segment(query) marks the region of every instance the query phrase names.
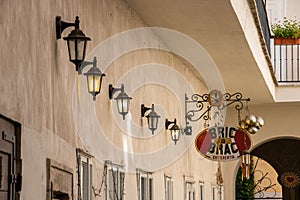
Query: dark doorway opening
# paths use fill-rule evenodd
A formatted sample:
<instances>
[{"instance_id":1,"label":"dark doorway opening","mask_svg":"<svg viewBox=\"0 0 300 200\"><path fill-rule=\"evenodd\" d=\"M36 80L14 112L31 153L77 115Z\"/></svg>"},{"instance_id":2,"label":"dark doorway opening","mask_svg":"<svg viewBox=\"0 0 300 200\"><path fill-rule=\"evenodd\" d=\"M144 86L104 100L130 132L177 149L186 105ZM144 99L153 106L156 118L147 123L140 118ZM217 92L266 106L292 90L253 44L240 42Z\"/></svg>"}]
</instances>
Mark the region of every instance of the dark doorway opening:
<instances>
[{"instance_id":1,"label":"dark doorway opening","mask_svg":"<svg viewBox=\"0 0 300 200\"><path fill-rule=\"evenodd\" d=\"M259 146L252 150L251 155L257 156L257 157L261 158L270 164L276 171L278 175L278 181L282 187L282 194L283 200L300 200L300 142L300 138L279 138L265 143Z\"/></svg>"}]
</instances>

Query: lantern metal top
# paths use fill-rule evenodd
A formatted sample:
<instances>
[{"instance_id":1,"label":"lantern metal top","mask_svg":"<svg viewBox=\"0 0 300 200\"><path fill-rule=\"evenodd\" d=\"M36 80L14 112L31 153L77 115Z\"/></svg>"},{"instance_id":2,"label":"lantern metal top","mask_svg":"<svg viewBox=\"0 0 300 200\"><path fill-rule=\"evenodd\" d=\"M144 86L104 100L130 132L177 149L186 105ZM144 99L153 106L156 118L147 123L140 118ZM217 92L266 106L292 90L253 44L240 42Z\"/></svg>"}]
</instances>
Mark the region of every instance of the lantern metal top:
<instances>
[{"instance_id":1,"label":"lantern metal top","mask_svg":"<svg viewBox=\"0 0 300 200\"><path fill-rule=\"evenodd\" d=\"M180 130L180 127L176 124L172 126L169 130L173 131L177 130Z\"/></svg>"},{"instance_id":2,"label":"lantern metal top","mask_svg":"<svg viewBox=\"0 0 300 200\"><path fill-rule=\"evenodd\" d=\"M132 98L128 96L125 92L120 92L118 96L115 98L114 97L115 100L122 99L132 99Z\"/></svg>"},{"instance_id":3,"label":"lantern metal top","mask_svg":"<svg viewBox=\"0 0 300 200\"><path fill-rule=\"evenodd\" d=\"M90 41L91 39L89 37L85 36L86 35L82 32L83 31L79 29L76 29L72 30L68 36L63 38L64 40L79 39Z\"/></svg>"},{"instance_id":4,"label":"lantern metal top","mask_svg":"<svg viewBox=\"0 0 300 200\"><path fill-rule=\"evenodd\" d=\"M101 72L99 68L97 66L97 59L95 56L92 62L86 61L84 61L82 62L78 71L79 74L81 74L83 69L87 66L90 65L92 65L92 69L91 67L88 72L84 73L84 75L92 75L105 76L105 74Z\"/></svg>"},{"instance_id":5,"label":"lantern metal top","mask_svg":"<svg viewBox=\"0 0 300 200\"><path fill-rule=\"evenodd\" d=\"M152 111L145 117L148 118L159 118L160 117L154 110L150 110Z\"/></svg>"},{"instance_id":6,"label":"lantern metal top","mask_svg":"<svg viewBox=\"0 0 300 200\"><path fill-rule=\"evenodd\" d=\"M84 75L88 76L92 75L97 76L105 76L105 74L101 72L99 68L94 65L92 68L90 68L88 72L84 73Z\"/></svg>"}]
</instances>

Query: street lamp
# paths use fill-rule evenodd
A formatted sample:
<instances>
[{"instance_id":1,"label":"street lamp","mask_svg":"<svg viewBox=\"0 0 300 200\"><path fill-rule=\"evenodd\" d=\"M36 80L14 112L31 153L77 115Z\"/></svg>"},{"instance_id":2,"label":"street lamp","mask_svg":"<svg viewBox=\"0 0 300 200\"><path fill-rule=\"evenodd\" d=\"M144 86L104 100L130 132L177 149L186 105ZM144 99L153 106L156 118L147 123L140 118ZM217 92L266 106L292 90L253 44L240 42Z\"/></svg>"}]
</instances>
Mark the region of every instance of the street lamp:
<instances>
[{"instance_id":1,"label":"street lamp","mask_svg":"<svg viewBox=\"0 0 300 200\"><path fill-rule=\"evenodd\" d=\"M141 107L141 116L144 117L148 118L147 119L148 124L148 128L152 131L152 134L154 134L154 132L157 128L158 123L158 119L161 117L154 111L154 105L153 103L151 108L149 108L144 106L144 104L142 104ZM146 117L145 114L148 110L149 110L151 110L149 114Z\"/></svg>"},{"instance_id":2,"label":"street lamp","mask_svg":"<svg viewBox=\"0 0 300 200\"><path fill-rule=\"evenodd\" d=\"M116 100L117 104L117 108L119 113L123 116L123 120L125 120L125 116L129 111L129 106L131 97L128 96L124 91L124 84L121 85L121 88L115 88L111 85L113 84L109 84L109 99L112 99L115 92L120 91L119 95L115 98L114 99Z\"/></svg>"},{"instance_id":3,"label":"street lamp","mask_svg":"<svg viewBox=\"0 0 300 200\"><path fill-rule=\"evenodd\" d=\"M88 41L92 40L88 37L86 37L84 33L79 29L79 25L80 21L78 16L77 15L74 23L70 23L62 21L60 16L56 16L56 38L59 39L61 38L61 35L64 30L69 27L74 26L75 28L76 29L72 30L68 36L63 38L63 39L67 41L68 50L69 56L69 60L73 63L74 63L76 67L76 71L78 71L80 65L83 61L85 58L87 40Z\"/></svg>"},{"instance_id":4,"label":"street lamp","mask_svg":"<svg viewBox=\"0 0 300 200\"><path fill-rule=\"evenodd\" d=\"M176 119L174 119L173 123L172 121L168 121L168 119L166 119L165 124L165 130L168 130L168 128L171 124L175 124L169 129L171 134L171 138L174 142L176 146L177 141L179 140L181 131L180 127L176 124Z\"/></svg>"}]
</instances>

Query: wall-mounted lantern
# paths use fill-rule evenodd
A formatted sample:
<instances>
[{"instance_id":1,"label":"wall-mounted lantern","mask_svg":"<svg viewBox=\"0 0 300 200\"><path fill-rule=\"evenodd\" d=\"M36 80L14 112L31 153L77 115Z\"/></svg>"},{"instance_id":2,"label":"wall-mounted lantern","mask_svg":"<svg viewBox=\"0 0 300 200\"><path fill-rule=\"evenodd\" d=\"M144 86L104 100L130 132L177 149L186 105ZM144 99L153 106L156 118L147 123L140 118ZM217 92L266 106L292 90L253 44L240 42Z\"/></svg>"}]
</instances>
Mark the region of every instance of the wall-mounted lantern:
<instances>
[{"instance_id":1,"label":"wall-mounted lantern","mask_svg":"<svg viewBox=\"0 0 300 200\"><path fill-rule=\"evenodd\" d=\"M180 127L176 124L176 119L174 119L173 123L172 121L168 121L168 119L166 119L165 124L165 130L170 130L171 136L171 138L174 142L175 144L175 146L180 137L181 131ZM169 129L168 127L172 124L175 124Z\"/></svg>"},{"instance_id":2,"label":"wall-mounted lantern","mask_svg":"<svg viewBox=\"0 0 300 200\"><path fill-rule=\"evenodd\" d=\"M68 50L69 56L69 60L73 63L74 63L76 67L76 71L78 71L80 64L82 63L85 58L87 40L88 41L92 40L88 37L86 37L84 33L79 28L79 18L77 15L74 23L70 23L62 21L60 16L56 16L56 38L59 39L61 38L61 35L64 30L69 27L74 26L75 28L76 29L72 30L68 36L63 38L63 39L67 41Z\"/></svg>"},{"instance_id":3,"label":"wall-mounted lantern","mask_svg":"<svg viewBox=\"0 0 300 200\"><path fill-rule=\"evenodd\" d=\"M113 84L109 84L109 99L112 99L115 92L120 91L119 95L115 98L114 99L116 100L118 112L123 116L123 120L125 120L125 116L129 111L130 99L133 99L127 95L124 91L124 84L121 85L121 88L115 88L111 85Z\"/></svg>"},{"instance_id":4,"label":"wall-mounted lantern","mask_svg":"<svg viewBox=\"0 0 300 200\"><path fill-rule=\"evenodd\" d=\"M105 74L101 72L97 66L97 60L95 56L93 62L83 61L78 69L78 73L81 74L83 69L87 66L90 65L92 65L88 72L84 73L87 79L88 92L93 96L93 100L95 101L96 97L96 95L100 93L102 81L103 76L105 76Z\"/></svg>"},{"instance_id":5,"label":"wall-mounted lantern","mask_svg":"<svg viewBox=\"0 0 300 200\"><path fill-rule=\"evenodd\" d=\"M148 128L152 131L152 134L154 134L154 132L157 128L158 124L158 120L160 117L154 110L154 105L153 103L151 108L149 108L144 106L144 104L142 104L141 107L141 116L144 117L148 118L147 119L148 124ZM145 114L148 110L149 110L151 110L149 114L146 117Z\"/></svg>"}]
</instances>

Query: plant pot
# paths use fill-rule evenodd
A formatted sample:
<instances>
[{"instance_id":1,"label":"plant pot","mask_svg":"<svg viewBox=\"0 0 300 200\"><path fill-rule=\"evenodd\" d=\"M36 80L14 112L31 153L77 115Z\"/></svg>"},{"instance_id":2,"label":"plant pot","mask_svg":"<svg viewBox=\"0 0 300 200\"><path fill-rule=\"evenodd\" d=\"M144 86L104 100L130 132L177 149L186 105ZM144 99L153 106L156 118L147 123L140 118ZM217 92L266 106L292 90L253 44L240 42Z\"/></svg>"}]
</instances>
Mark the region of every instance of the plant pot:
<instances>
[{"instance_id":1,"label":"plant pot","mask_svg":"<svg viewBox=\"0 0 300 200\"><path fill-rule=\"evenodd\" d=\"M300 44L300 38L295 39L293 38L274 38L274 45L287 45Z\"/></svg>"}]
</instances>

